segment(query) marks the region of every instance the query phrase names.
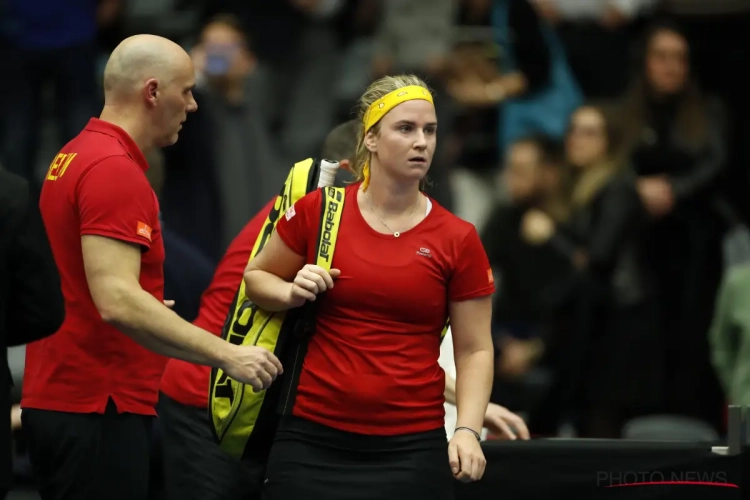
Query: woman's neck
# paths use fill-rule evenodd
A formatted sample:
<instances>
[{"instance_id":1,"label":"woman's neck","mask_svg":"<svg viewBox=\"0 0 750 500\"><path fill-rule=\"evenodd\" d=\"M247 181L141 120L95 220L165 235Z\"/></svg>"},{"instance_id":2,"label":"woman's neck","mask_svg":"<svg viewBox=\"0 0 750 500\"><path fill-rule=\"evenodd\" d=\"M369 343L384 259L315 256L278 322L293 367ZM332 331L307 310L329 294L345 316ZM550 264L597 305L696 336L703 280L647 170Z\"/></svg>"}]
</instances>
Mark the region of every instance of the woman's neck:
<instances>
[{"instance_id":1,"label":"woman's neck","mask_svg":"<svg viewBox=\"0 0 750 500\"><path fill-rule=\"evenodd\" d=\"M376 175L372 177L366 193L373 205L375 205L383 215L397 215L413 209L415 204L419 202L420 196L419 185L418 181L408 184L395 182L385 177L380 177Z\"/></svg>"}]
</instances>

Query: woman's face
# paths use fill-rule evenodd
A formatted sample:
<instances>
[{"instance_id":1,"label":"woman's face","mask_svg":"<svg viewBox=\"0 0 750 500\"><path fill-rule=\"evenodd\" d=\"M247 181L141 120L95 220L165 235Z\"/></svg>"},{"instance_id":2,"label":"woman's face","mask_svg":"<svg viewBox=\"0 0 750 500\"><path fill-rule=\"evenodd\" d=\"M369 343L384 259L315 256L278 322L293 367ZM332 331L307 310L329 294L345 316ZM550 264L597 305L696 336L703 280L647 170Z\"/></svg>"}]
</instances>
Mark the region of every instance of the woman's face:
<instances>
[{"instance_id":1,"label":"woman's face","mask_svg":"<svg viewBox=\"0 0 750 500\"><path fill-rule=\"evenodd\" d=\"M686 85L689 73L689 49L687 41L678 33L668 30L663 30L655 33L650 40L647 51L646 60L646 78L649 85L654 92L663 95L671 95L680 92Z\"/></svg>"},{"instance_id":2,"label":"woman's face","mask_svg":"<svg viewBox=\"0 0 750 500\"><path fill-rule=\"evenodd\" d=\"M607 151L606 122L604 118L598 110L588 107L581 107L572 116L565 146L568 163L577 168L586 168L605 158Z\"/></svg>"},{"instance_id":3,"label":"woman's face","mask_svg":"<svg viewBox=\"0 0 750 500\"><path fill-rule=\"evenodd\" d=\"M377 157L379 164L389 177L421 181L429 171L436 145L437 120L433 104L425 100L411 100L399 104L387 113L381 120L378 134L369 133L365 140L365 144L372 154Z\"/></svg>"}]
</instances>

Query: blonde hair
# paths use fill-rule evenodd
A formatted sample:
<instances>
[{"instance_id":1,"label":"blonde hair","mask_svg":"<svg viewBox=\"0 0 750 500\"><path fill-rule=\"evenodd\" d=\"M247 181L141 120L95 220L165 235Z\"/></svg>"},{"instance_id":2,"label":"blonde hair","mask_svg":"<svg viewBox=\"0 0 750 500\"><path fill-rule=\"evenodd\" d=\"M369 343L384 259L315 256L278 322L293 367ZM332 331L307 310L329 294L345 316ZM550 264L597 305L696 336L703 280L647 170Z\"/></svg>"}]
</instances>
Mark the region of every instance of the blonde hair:
<instances>
[{"instance_id":1,"label":"blonde hair","mask_svg":"<svg viewBox=\"0 0 750 500\"><path fill-rule=\"evenodd\" d=\"M365 130L365 125L364 118L368 110L373 103L387 94L401 88L412 86L418 86L430 91L426 83L415 75L398 75L396 76L385 76L373 82L365 91L360 98L357 105L358 111L357 116L359 125L357 137L357 145L352 170L355 176L355 182L364 181L365 177L363 170L365 166L369 161L371 157L371 153L367 148L365 144L365 140L367 133L371 132L376 135L380 132L380 122L376 123L369 132Z\"/></svg>"}]
</instances>

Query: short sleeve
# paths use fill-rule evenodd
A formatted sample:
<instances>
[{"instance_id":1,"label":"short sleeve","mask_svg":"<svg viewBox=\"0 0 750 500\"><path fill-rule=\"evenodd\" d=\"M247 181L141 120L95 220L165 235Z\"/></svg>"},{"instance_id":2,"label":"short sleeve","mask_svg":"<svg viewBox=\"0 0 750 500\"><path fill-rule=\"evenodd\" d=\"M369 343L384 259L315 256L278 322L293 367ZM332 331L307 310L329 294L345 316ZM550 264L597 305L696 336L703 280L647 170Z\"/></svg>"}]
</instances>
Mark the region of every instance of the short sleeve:
<instances>
[{"instance_id":1,"label":"short sleeve","mask_svg":"<svg viewBox=\"0 0 750 500\"><path fill-rule=\"evenodd\" d=\"M158 204L151 186L140 168L126 157L116 156L106 159L92 167L81 179L77 188L76 199L80 220L80 235L99 235L140 245L150 249L152 231L158 222Z\"/></svg>"},{"instance_id":2,"label":"short sleeve","mask_svg":"<svg viewBox=\"0 0 750 500\"><path fill-rule=\"evenodd\" d=\"M309 248L313 237L317 238L317 233L320 220L321 198L321 191L318 189L300 199L293 205L286 212L277 223L276 230L282 240L292 251L298 255L307 257Z\"/></svg>"},{"instance_id":3,"label":"short sleeve","mask_svg":"<svg viewBox=\"0 0 750 500\"><path fill-rule=\"evenodd\" d=\"M457 259L454 265L453 273L449 283L448 294L450 301L462 301L490 295L495 292L494 280L488 259L476 230L473 226L459 248Z\"/></svg>"}]
</instances>

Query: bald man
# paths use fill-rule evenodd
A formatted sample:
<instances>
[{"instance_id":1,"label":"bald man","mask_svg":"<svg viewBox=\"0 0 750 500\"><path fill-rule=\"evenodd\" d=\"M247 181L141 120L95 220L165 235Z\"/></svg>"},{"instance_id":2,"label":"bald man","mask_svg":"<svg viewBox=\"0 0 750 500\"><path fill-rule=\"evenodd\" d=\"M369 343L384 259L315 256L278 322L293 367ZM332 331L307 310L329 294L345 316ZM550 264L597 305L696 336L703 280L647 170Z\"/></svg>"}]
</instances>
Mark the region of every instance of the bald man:
<instances>
[{"instance_id":1,"label":"bald man","mask_svg":"<svg viewBox=\"0 0 750 500\"><path fill-rule=\"evenodd\" d=\"M60 271L67 318L55 335L28 346L22 404L23 428L42 499L143 500L148 496L150 430L160 379L168 356L221 369L258 390L268 387L282 368L277 359L264 348L235 346L179 318L165 304L163 294L164 250L160 228L158 202L145 174L148 166L144 156L151 150L173 144L187 115L197 109L192 93L194 73L190 58L179 46L163 38L143 35L124 40L113 52L104 73L105 106L99 119L93 117L85 129L61 150L51 163L43 185L40 206L55 261Z\"/></svg>"}]
</instances>

